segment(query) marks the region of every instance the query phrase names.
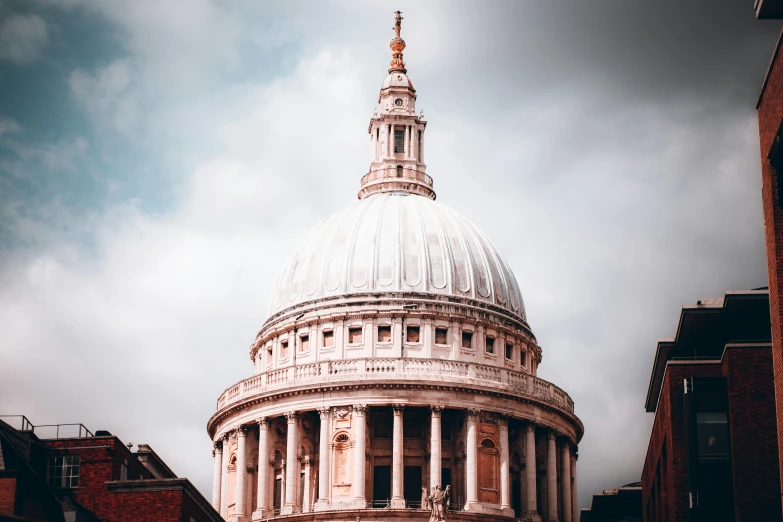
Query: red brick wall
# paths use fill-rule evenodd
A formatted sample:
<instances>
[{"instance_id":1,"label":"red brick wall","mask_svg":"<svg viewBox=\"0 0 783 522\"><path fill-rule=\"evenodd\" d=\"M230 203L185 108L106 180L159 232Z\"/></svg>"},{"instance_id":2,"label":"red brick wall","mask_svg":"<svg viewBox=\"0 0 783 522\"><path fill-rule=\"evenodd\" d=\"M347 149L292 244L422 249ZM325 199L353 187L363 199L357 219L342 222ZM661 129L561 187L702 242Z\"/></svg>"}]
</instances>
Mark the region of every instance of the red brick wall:
<instances>
[{"instance_id":1,"label":"red brick wall","mask_svg":"<svg viewBox=\"0 0 783 522\"><path fill-rule=\"evenodd\" d=\"M140 491L138 492L115 492L109 493L98 500L97 506L101 513L108 513L105 517L112 522L136 522L142 520L152 522L180 522L182 510L182 491Z\"/></svg>"},{"instance_id":2,"label":"red brick wall","mask_svg":"<svg viewBox=\"0 0 783 522\"><path fill-rule=\"evenodd\" d=\"M16 478L0 478L0 514L11 515L15 514L14 510L15 506L16 486Z\"/></svg>"},{"instance_id":3,"label":"red brick wall","mask_svg":"<svg viewBox=\"0 0 783 522\"><path fill-rule=\"evenodd\" d=\"M642 497L644 518L645 522L684 522L690 520L685 465L685 452L683 398L683 380L687 377L720 377L722 373L720 364L704 364L682 365L668 365L662 387L642 475ZM647 517L646 509L656 472L656 468L661 457L663 441L667 444L666 454L667 460L665 465L661 464L661 470L666 469L667 473L661 477L661 482L664 487L661 491L661 509L653 520Z\"/></svg>"},{"instance_id":4,"label":"red brick wall","mask_svg":"<svg viewBox=\"0 0 783 522\"><path fill-rule=\"evenodd\" d=\"M146 479L153 478L150 472L140 464L128 449L120 440L114 437L101 437L103 438L48 440L44 441L48 448L64 449L67 454L80 454L80 466L79 487L72 490L73 495L77 502L95 513L99 518L113 521L119 520L117 512L113 511L113 500L105 500L115 495L107 491L106 482L119 479L120 469L123 460L127 460L133 478L139 478L140 474Z\"/></svg>"},{"instance_id":5,"label":"red brick wall","mask_svg":"<svg viewBox=\"0 0 783 522\"><path fill-rule=\"evenodd\" d=\"M783 211L778 203L777 190L772 169L766 160L783 116L783 66L777 50L770 69L764 93L758 108L758 113L762 175L762 192L768 272L768 277L773 347L773 361L775 384L777 430L777 442L779 449L779 455L783 457L783 340L781 336L781 325L783 317L781 306L781 292L783 288ZM783 461L779 461L779 469L783 470Z\"/></svg>"},{"instance_id":6,"label":"red brick wall","mask_svg":"<svg viewBox=\"0 0 783 522\"><path fill-rule=\"evenodd\" d=\"M735 492L735 520L781 520L780 478L778 465L777 426L775 415L775 395L772 365L772 354L769 348L728 348L724 359L723 370L727 380L733 475L732 479Z\"/></svg>"},{"instance_id":7,"label":"red brick wall","mask_svg":"<svg viewBox=\"0 0 783 522\"><path fill-rule=\"evenodd\" d=\"M647 516L646 510L664 441L666 445L666 463L661 465L662 472L661 483L656 486L661 492L662 509L657 513L654 522L690 520L686 482L683 397L683 380L688 377L725 377L727 381L735 512L735 520L781 521L780 482L778 465L777 424L775 417L774 387L772 354L767 347L729 347L721 364L670 364L667 368L642 474L644 521L653 522Z\"/></svg>"}]
</instances>

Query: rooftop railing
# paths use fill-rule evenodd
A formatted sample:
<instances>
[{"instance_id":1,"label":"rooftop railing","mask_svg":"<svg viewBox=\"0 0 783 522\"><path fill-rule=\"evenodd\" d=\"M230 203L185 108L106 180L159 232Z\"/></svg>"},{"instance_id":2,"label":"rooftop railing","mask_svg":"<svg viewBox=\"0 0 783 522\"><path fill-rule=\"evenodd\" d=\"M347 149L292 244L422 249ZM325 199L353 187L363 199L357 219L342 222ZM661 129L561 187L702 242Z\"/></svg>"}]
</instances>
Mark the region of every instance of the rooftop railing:
<instances>
[{"instance_id":1,"label":"rooftop railing","mask_svg":"<svg viewBox=\"0 0 783 522\"><path fill-rule=\"evenodd\" d=\"M286 388L318 384L340 383L353 381L392 380L407 380L411 381L472 384L504 391L550 403L566 412L573 413L574 403L567 393L551 383L523 372L469 362L438 359L401 358L367 358L363 359L330 360L275 369L248 378L225 390L218 400L217 405L218 410L249 397Z\"/></svg>"},{"instance_id":2,"label":"rooftop railing","mask_svg":"<svg viewBox=\"0 0 783 522\"><path fill-rule=\"evenodd\" d=\"M40 439L76 438L91 437L95 435L81 423L38 425L34 425L23 415L0 415L0 419L8 424L13 428L20 431L31 431Z\"/></svg>"}]
</instances>

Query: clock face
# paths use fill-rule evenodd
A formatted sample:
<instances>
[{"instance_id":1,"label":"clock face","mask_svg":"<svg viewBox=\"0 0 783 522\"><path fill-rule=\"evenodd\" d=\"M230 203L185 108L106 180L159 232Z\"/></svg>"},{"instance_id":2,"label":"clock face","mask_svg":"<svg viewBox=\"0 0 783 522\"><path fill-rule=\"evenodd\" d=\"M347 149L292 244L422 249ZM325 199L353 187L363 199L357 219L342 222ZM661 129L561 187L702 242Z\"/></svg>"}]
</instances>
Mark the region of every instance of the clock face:
<instances>
[{"instance_id":1,"label":"clock face","mask_svg":"<svg viewBox=\"0 0 783 522\"><path fill-rule=\"evenodd\" d=\"M403 100L399 98L395 100L395 105L398 106L402 106L403 104Z\"/></svg>"}]
</instances>

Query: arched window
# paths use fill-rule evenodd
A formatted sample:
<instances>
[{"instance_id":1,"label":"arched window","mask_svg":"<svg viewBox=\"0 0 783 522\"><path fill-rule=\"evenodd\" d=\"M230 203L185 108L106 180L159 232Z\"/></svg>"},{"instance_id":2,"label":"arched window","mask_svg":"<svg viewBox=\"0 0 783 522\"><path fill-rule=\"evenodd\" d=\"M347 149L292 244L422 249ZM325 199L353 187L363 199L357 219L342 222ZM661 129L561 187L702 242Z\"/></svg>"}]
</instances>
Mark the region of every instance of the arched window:
<instances>
[{"instance_id":1,"label":"arched window","mask_svg":"<svg viewBox=\"0 0 783 522\"><path fill-rule=\"evenodd\" d=\"M484 439L481 444L481 447L484 448L495 448L495 446L494 442L490 439Z\"/></svg>"}]
</instances>

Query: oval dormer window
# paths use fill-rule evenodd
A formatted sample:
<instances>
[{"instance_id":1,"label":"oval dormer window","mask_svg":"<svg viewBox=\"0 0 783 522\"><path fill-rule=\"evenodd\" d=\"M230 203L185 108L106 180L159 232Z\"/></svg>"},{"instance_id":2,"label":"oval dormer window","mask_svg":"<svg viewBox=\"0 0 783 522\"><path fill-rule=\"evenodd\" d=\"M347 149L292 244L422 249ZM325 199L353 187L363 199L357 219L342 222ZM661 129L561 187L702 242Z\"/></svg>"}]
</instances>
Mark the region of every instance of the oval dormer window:
<instances>
[{"instance_id":1,"label":"oval dormer window","mask_svg":"<svg viewBox=\"0 0 783 522\"><path fill-rule=\"evenodd\" d=\"M399 98L394 101L395 105L399 107L403 105L403 100Z\"/></svg>"}]
</instances>

